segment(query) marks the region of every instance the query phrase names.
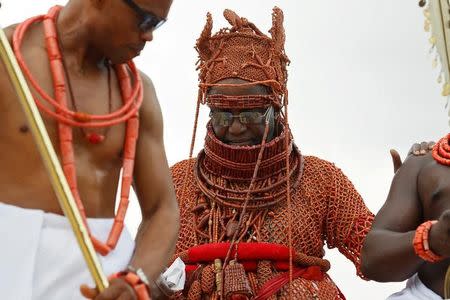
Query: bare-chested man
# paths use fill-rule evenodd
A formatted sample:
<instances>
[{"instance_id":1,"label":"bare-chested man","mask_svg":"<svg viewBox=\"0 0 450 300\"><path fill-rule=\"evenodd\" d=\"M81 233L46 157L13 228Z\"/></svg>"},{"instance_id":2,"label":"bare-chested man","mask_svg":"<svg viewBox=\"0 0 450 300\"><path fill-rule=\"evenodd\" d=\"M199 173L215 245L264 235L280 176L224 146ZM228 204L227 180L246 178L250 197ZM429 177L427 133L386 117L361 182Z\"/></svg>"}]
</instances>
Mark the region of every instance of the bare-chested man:
<instances>
[{"instance_id":1,"label":"bare-chested man","mask_svg":"<svg viewBox=\"0 0 450 300\"><path fill-rule=\"evenodd\" d=\"M109 254L100 258L106 275L125 270L131 265L134 271L140 269L151 281L157 278L173 252L178 230L178 211L164 150L162 115L151 80L143 74L124 64L140 53L146 43L153 39L153 32L167 17L172 1L168 0L70 0L64 8L56 8L45 18L38 19L25 29L14 25L5 30L12 45L22 44L14 51L23 55L23 71L28 70L39 87L57 102L65 97L66 103L58 102L73 113L74 118L44 99L36 88L32 88L33 97L57 117L42 113L51 139L63 165L71 165L75 175L68 181L77 183L74 189L78 192L93 236L103 243L107 240L113 222L117 184L122 166L133 173L122 176L125 188L132 182L137 194L142 212L142 218L135 244L128 232L124 231L114 248L114 242L95 247ZM0 178L0 267L9 274L0 280L0 299L81 299L79 284L92 282L67 221L63 217L45 169L37 150L15 92L3 66L0 62L0 117L0 146L2 150ZM119 278L111 281L109 287L100 295L86 286L82 287L83 296L98 299L138 299L133 286ZM122 113L107 121L115 126L81 127L76 124L94 122L85 116L109 115L123 107ZM131 92L140 88L139 73L142 79L143 101L138 114L133 112L139 105L140 91L132 98ZM54 33L57 47L49 49L48 41L52 39L51 26L56 29ZM139 125L137 143L133 133L137 121ZM133 104L126 107L122 102L130 98ZM62 80L55 93L56 78ZM70 164L70 153L74 154L74 163ZM60 57L54 53L55 49L62 51ZM44 27L45 20L51 25ZM31 84L32 80L28 75L27 80ZM131 112L126 117L123 112Z\"/></svg>"},{"instance_id":2,"label":"bare-chested man","mask_svg":"<svg viewBox=\"0 0 450 300\"><path fill-rule=\"evenodd\" d=\"M421 157L414 157L406 160L394 177L388 197L385 204L376 216L372 229L366 239L362 253L362 271L367 277L379 281L401 281L409 278L407 286L404 290L389 297L389 299L440 299L444 294L444 281L445 273L449 264L450 250L450 203L448 199L450 191L450 177L448 159L442 156L448 155L448 135L435 146L433 152ZM436 223L428 221L437 219Z\"/></svg>"}]
</instances>

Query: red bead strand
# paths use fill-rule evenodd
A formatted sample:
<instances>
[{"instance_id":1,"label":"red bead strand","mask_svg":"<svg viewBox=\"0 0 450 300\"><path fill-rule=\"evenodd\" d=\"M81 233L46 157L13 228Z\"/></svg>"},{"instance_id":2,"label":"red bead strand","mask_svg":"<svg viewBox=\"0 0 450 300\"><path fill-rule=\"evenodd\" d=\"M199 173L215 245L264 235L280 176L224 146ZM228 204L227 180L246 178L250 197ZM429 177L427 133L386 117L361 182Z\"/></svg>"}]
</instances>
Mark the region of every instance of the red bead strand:
<instances>
[{"instance_id":1,"label":"red bead strand","mask_svg":"<svg viewBox=\"0 0 450 300\"><path fill-rule=\"evenodd\" d=\"M138 72L132 60L125 65L116 65L115 70L120 83L121 95L124 103L122 107L113 113L102 115L96 115L70 111L67 107L67 88L61 54L58 45L55 20L62 7L56 6L50 9L48 15L31 18L18 26L13 36L13 47L20 66L25 76L41 97L54 107L54 111L45 106L37 97L33 98L40 109L58 121L58 127L62 167L77 206L86 226L87 222L85 210L78 191L74 152L72 127L107 127L121 123L126 121L126 135L124 145L124 151L121 189L120 194L120 202L114 222L106 243L104 243L93 237L88 229L91 239L96 250L102 255L106 255L116 246L124 226L124 220L129 201L129 195L133 174L136 146L138 136L139 126L138 111L143 100L142 83ZM48 96L33 77L22 56L20 50L21 45L27 29L32 24L43 20L47 51L50 63L55 99ZM134 85L132 86L127 65L134 78Z\"/></svg>"}]
</instances>

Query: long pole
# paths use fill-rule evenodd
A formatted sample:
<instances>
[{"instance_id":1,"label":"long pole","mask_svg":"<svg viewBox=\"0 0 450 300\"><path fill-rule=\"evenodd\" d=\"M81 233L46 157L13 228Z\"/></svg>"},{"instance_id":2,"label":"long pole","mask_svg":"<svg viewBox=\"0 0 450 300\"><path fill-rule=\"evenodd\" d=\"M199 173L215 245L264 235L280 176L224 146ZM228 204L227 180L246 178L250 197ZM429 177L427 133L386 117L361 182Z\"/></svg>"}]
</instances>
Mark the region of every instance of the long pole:
<instances>
[{"instance_id":1,"label":"long pole","mask_svg":"<svg viewBox=\"0 0 450 300\"><path fill-rule=\"evenodd\" d=\"M99 291L103 291L108 285L108 281L102 270L87 230L78 210L56 154L42 119L34 101L31 93L14 55L8 40L2 28L0 26L0 56L5 65L10 78L24 111L33 136L48 173L52 185L60 205L65 215L69 221L88 268Z\"/></svg>"}]
</instances>

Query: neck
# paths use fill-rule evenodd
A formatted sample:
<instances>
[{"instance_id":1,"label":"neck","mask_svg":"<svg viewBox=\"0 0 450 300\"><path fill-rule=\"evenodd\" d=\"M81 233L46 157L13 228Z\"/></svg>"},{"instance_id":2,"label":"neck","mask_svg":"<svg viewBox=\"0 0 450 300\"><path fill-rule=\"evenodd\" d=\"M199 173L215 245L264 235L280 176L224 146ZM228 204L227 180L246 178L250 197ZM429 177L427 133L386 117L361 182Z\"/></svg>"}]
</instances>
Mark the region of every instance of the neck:
<instances>
[{"instance_id":1,"label":"neck","mask_svg":"<svg viewBox=\"0 0 450 300\"><path fill-rule=\"evenodd\" d=\"M254 170L260 150L262 144L251 146L235 146L226 144L217 139L210 124L207 126L207 133L204 147L206 155L205 159L210 167L209 170L228 178L234 178L250 180L252 178ZM286 133L283 132L266 144L262 157L262 161L258 173L258 178L262 178L283 170L285 162L283 158L286 154L286 147L285 143ZM292 147L292 142L289 138L290 147ZM292 153L292 148L288 151Z\"/></svg>"},{"instance_id":2,"label":"neck","mask_svg":"<svg viewBox=\"0 0 450 300\"><path fill-rule=\"evenodd\" d=\"M286 185L288 177L290 178L290 188L294 189L298 186L303 170L303 159L297 148L290 139L290 133L284 132L265 145L261 159L259 162L260 145L239 147L227 145L218 140L215 136L209 124L204 149L197 157L194 175L199 189L210 199L214 199L220 206L243 209L248 193L249 186L251 189L251 197L248 201L247 209L251 210L271 207L286 199ZM288 138L289 164L289 176L286 171L286 138ZM254 172L259 160L258 171L253 184Z\"/></svg>"},{"instance_id":3,"label":"neck","mask_svg":"<svg viewBox=\"0 0 450 300\"><path fill-rule=\"evenodd\" d=\"M69 68L82 74L91 71L98 71L104 67L106 59L99 50L94 47L92 41L92 32L90 28L88 20L82 16L87 15L85 11L85 7L81 1L69 1L66 7L61 10L56 21L56 27L58 31L59 41L59 45L64 56L68 67Z\"/></svg>"}]
</instances>

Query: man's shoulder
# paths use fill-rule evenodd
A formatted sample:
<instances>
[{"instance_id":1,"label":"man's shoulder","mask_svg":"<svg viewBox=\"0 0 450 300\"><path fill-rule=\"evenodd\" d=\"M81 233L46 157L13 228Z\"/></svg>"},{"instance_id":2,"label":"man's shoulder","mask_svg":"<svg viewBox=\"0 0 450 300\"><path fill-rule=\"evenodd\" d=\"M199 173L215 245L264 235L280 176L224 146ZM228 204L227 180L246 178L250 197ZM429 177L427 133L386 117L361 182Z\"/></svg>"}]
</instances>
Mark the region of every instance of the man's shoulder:
<instances>
[{"instance_id":1,"label":"man's shoulder","mask_svg":"<svg viewBox=\"0 0 450 300\"><path fill-rule=\"evenodd\" d=\"M139 109L139 118L141 122L141 126L142 130L146 130L153 133L158 136L162 138L163 130L163 121L161 108L158 101L153 83L149 77L143 72L138 70L138 76L140 78L143 96L141 107ZM133 85L136 79L132 74L130 69L128 69Z\"/></svg>"},{"instance_id":2,"label":"man's shoulder","mask_svg":"<svg viewBox=\"0 0 450 300\"><path fill-rule=\"evenodd\" d=\"M420 174L426 173L430 170L435 169L437 165L433 157L431 151L425 155L418 156L410 155L407 157L397 172L398 175L403 176L420 176Z\"/></svg>"},{"instance_id":3,"label":"man's shoulder","mask_svg":"<svg viewBox=\"0 0 450 300\"><path fill-rule=\"evenodd\" d=\"M437 162L433 157L431 151L422 157L418 157L418 159L411 159L404 163L414 164L417 165L416 170L417 168L418 180L419 182L423 181L432 180L437 176L442 178L447 177L448 171L448 167Z\"/></svg>"},{"instance_id":4,"label":"man's shoulder","mask_svg":"<svg viewBox=\"0 0 450 300\"><path fill-rule=\"evenodd\" d=\"M8 76L4 76L0 77L0 94L2 95L0 98L4 98L2 97L5 96L6 91L9 91L10 89L9 87L11 84ZM4 27L4 32L11 46L12 46L12 40L14 32L15 29L17 25L12 25L5 28ZM5 74L6 72L6 67L4 63L0 61L0 73Z\"/></svg>"},{"instance_id":5,"label":"man's shoulder","mask_svg":"<svg viewBox=\"0 0 450 300\"><path fill-rule=\"evenodd\" d=\"M14 31L17 25L12 25L3 29L7 39L12 47L12 43ZM0 67L3 68L5 68L3 63L0 63Z\"/></svg>"},{"instance_id":6,"label":"man's shoulder","mask_svg":"<svg viewBox=\"0 0 450 300\"><path fill-rule=\"evenodd\" d=\"M193 168L196 160L195 158L190 158L192 159L187 159L177 162L170 167L170 170L174 176L174 174L178 174L182 171L186 171L186 168L188 168L188 173L192 173L193 172Z\"/></svg>"},{"instance_id":7,"label":"man's shoulder","mask_svg":"<svg viewBox=\"0 0 450 300\"><path fill-rule=\"evenodd\" d=\"M347 181L348 179L342 170L332 162L326 160L315 156L304 156L304 162L303 175L304 179L309 179L303 181L316 186L320 186L332 184L333 182L340 181Z\"/></svg>"},{"instance_id":8,"label":"man's shoulder","mask_svg":"<svg viewBox=\"0 0 450 300\"><path fill-rule=\"evenodd\" d=\"M144 92L144 94L147 94L156 95L156 92L155 87L152 80L146 73L141 70L138 70L138 73L141 80L142 85Z\"/></svg>"},{"instance_id":9,"label":"man's shoulder","mask_svg":"<svg viewBox=\"0 0 450 300\"><path fill-rule=\"evenodd\" d=\"M194 167L196 159L194 157L190 159L186 159L178 162L171 166L170 169L174 186L176 191L178 192L180 188L186 185L195 185L194 171Z\"/></svg>"},{"instance_id":10,"label":"man's shoulder","mask_svg":"<svg viewBox=\"0 0 450 300\"><path fill-rule=\"evenodd\" d=\"M11 25L3 29L6 36L9 42L12 43L12 40L15 29L16 28L18 24L15 24Z\"/></svg>"},{"instance_id":11,"label":"man's shoulder","mask_svg":"<svg viewBox=\"0 0 450 300\"><path fill-rule=\"evenodd\" d=\"M316 156L308 155L304 156L303 155L304 162L304 166L305 170L308 170L314 172L320 172L334 170L338 169L335 165L335 164L331 162Z\"/></svg>"}]
</instances>

